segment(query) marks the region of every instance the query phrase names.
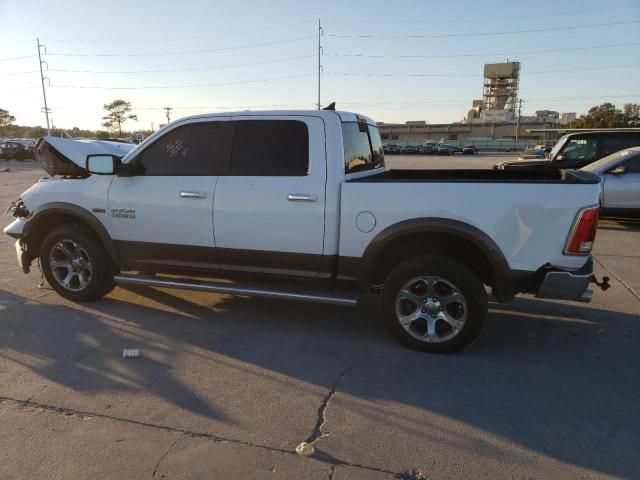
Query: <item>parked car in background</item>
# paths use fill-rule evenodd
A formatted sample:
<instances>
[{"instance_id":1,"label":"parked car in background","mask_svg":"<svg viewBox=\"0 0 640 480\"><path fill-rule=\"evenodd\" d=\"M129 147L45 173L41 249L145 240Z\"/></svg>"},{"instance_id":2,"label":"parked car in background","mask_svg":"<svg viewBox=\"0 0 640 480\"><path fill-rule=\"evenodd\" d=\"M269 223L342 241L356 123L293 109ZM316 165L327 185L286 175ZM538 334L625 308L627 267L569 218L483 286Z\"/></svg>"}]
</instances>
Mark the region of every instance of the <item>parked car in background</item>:
<instances>
[{"instance_id":1,"label":"parked car in background","mask_svg":"<svg viewBox=\"0 0 640 480\"><path fill-rule=\"evenodd\" d=\"M451 146L453 147L453 153L462 153L463 151L463 147L459 146L460 145Z\"/></svg>"},{"instance_id":2,"label":"parked car in background","mask_svg":"<svg viewBox=\"0 0 640 480\"><path fill-rule=\"evenodd\" d=\"M476 155L478 153L477 148L475 145L464 145L466 146L462 147L462 153L463 155L466 154Z\"/></svg>"},{"instance_id":3,"label":"parked car in background","mask_svg":"<svg viewBox=\"0 0 640 480\"><path fill-rule=\"evenodd\" d=\"M454 152L454 148L452 145L446 144L439 144L437 150L437 154L440 155L452 155Z\"/></svg>"},{"instance_id":4,"label":"parked car in background","mask_svg":"<svg viewBox=\"0 0 640 480\"><path fill-rule=\"evenodd\" d=\"M17 142L22 144L25 148L26 154L27 154L27 158L31 158L35 159L35 149L36 141L27 139L28 140L18 140Z\"/></svg>"},{"instance_id":5,"label":"parked car in background","mask_svg":"<svg viewBox=\"0 0 640 480\"><path fill-rule=\"evenodd\" d=\"M416 154L420 153L417 146L413 145L407 145L402 148L402 153L407 154Z\"/></svg>"},{"instance_id":6,"label":"parked car in background","mask_svg":"<svg viewBox=\"0 0 640 480\"><path fill-rule=\"evenodd\" d=\"M18 161L22 161L29 156L27 149L23 144L16 141L6 141L0 144L0 158L7 160L14 159Z\"/></svg>"},{"instance_id":7,"label":"parked car in background","mask_svg":"<svg viewBox=\"0 0 640 480\"><path fill-rule=\"evenodd\" d=\"M418 146L419 150L421 154L436 154L437 152L437 145L434 143L426 143L426 144Z\"/></svg>"},{"instance_id":8,"label":"parked car in background","mask_svg":"<svg viewBox=\"0 0 640 480\"><path fill-rule=\"evenodd\" d=\"M396 144L387 144L383 145L383 152L386 154L396 154L400 152L400 147Z\"/></svg>"},{"instance_id":9,"label":"parked car in background","mask_svg":"<svg viewBox=\"0 0 640 480\"><path fill-rule=\"evenodd\" d=\"M640 215L640 146L620 151L585 166L581 170L597 174L601 179L601 190L600 205L603 213L618 215Z\"/></svg>"},{"instance_id":10,"label":"parked car in background","mask_svg":"<svg viewBox=\"0 0 640 480\"><path fill-rule=\"evenodd\" d=\"M497 163L493 168L500 169L543 167L566 169L578 169L618 151L632 147L640 146L640 131L589 131L572 133L562 136L551 150L547 159L521 160Z\"/></svg>"}]
</instances>

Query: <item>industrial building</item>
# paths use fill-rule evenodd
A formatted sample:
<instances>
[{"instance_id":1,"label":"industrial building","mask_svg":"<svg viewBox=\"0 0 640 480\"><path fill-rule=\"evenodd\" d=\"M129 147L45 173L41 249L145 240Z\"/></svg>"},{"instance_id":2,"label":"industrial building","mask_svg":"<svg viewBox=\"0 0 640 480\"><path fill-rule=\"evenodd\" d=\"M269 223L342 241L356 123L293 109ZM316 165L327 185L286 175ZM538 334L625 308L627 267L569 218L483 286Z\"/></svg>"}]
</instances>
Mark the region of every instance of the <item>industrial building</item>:
<instances>
[{"instance_id":1,"label":"industrial building","mask_svg":"<svg viewBox=\"0 0 640 480\"><path fill-rule=\"evenodd\" d=\"M383 142L397 141L399 143L421 143L427 141L460 143L471 142L487 146L507 146L523 148L537 144L553 144L558 136L556 132L539 132L543 129L558 129L575 120L575 113L563 113L561 118L559 112L548 110L538 110L534 116L521 116L521 101L519 97L520 62L507 62L484 65L483 96L482 100L473 100L467 115L462 121L449 124L430 124L426 121L409 121L402 124L378 123Z\"/></svg>"}]
</instances>

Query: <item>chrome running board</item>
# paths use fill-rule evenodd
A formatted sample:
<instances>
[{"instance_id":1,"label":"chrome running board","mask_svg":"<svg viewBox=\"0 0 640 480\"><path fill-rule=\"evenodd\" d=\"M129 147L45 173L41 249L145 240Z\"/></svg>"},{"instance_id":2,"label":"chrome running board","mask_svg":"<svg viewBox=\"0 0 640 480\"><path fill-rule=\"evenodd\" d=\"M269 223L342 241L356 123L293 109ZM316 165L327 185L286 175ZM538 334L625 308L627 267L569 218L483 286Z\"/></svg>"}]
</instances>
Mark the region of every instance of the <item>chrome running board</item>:
<instances>
[{"instance_id":1,"label":"chrome running board","mask_svg":"<svg viewBox=\"0 0 640 480\"><path fill-rule=\"evenodd\" d=\"M246 296L292 300L355 307L358 299L354 296L343 296L321 292L303 292L269 289L257 287L242 287L231 284L209 282L197 280L189 280L177 278L168 278L139 275L118 274L114 276L114 281L119 284L170 288Z\"/></svg>"}]
</instances>

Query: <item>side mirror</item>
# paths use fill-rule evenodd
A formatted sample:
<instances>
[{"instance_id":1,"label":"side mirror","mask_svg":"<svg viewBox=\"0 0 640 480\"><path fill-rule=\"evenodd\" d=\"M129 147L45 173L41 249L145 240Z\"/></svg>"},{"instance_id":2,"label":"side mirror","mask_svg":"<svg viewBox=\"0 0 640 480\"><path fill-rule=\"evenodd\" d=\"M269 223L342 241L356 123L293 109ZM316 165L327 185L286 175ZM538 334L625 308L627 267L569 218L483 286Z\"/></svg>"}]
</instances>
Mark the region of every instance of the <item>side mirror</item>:
<instances>
[{"instance_id":1,"label":"side mirror","mask_svg":"<svg viewBox=\"0 0 640 480\"><path fill-rule=\"evenodd\" d=\"M561 161L565 160L565 156L561 154L559 155L558 155L552 160L557 161Z\"/></svg>"},{"instance_id":2,"label":"side mirror","mask_svg":"<svg viewBox=\"0 0 640 480\"><path fill-rule=\"evenodd\" d=\"M87 155L86 160L86 169L90 174L105 175L112 175L116 172L116 168L118 161L118 157L106 154L96 154L92 155Z\"/></svg>"},{"instance_id":3,"label":"side mirror","mask_svg":"<svg viewBox=\"0 0 640 480\"><path fill-rule=\"evenodd\" d=\"M620 165L609 171L610 174L617 175L622 175L627 173L627 167L623 165Z\"/></svg>"}]
</instances>

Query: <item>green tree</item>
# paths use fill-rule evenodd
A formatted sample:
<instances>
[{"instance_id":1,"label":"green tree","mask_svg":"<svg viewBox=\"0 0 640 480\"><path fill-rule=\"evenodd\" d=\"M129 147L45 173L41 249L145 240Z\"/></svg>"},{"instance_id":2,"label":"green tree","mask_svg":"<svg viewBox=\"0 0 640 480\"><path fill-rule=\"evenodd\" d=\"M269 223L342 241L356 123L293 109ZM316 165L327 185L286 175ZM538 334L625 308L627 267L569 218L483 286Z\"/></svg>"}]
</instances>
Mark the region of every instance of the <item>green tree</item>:
<instances>
[{"instance_id":1,"label":"green tree","mask_svg":"<svg viewBox=\"0 0 640 480\"><path fill-rule=\"evenodd\" d=\"M8 111L0 108L0 132L4 131L5 127L12 125L15 120L15 117L11 115Z\"/></svg>"},{"instance_id":2,"label":"green tree","mask_svg":"<svg viewBox=\"0 0 640 480\"><path fill-rule=\"evenodd\" d=\"M117 99L112 102L104 105L104 109L108 114L102 118L103 122L102 125L109 129L117 129L120 137L122 134L122 125L129 120L137 120L137 116L130 113L132 110L131 103L121 99Z\"/></svg>"},{"instance_id":3,"label":"green tree","mask_svg":"<svg viewBox=\"0 0 640 480\"><path fill-rule=\"evenodd\" d=\"M629 103L624 105L623 114L626 126L631 127L640 127L640 104Z\"/></svg>"},{"instance_id":4,"label":"green tree","mask_svg":"<svg viewBox=\"0 0 640 480\"><path fill-rule=\"evenodd\" d=\"M592 107L587 114L580 116L574 124L574 128L606 128L627 127L634 126L633 121L637 122L640 106L636 104L626 104L624 112L610 103L604 103L601 105Z\"/></svg>"}]
</instances>

